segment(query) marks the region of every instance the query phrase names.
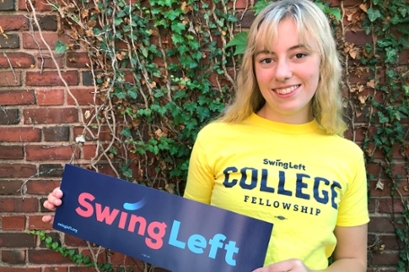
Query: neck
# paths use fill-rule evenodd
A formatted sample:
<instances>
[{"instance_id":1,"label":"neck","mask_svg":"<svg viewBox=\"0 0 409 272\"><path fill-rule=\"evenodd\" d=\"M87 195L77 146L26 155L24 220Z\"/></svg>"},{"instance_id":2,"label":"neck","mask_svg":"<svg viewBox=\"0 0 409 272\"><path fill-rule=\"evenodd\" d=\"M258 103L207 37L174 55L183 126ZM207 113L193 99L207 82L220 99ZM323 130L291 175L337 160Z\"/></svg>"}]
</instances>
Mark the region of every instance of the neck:
<instances>
[{"instance_id":1,"label":"neck","mask_svg":"<svg viewBox=\"0 0 409 272\"><path fill-rule=\"evenodd\" d=\"M292 124L304 124L312 121L314 119L311 109L306 112L301 112L286 114L280 114L271 110L269 111L266 106L263 106L256 114L261 117L268 120L281 123Z\"/></svg>"}]
</instances>

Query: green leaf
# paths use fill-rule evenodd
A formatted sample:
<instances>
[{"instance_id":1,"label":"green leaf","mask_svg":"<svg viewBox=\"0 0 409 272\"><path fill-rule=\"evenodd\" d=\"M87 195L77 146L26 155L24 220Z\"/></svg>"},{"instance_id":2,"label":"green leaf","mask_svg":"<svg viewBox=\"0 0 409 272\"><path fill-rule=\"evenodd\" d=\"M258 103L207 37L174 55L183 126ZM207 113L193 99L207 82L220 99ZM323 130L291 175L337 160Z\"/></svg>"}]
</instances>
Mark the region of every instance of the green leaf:
<instances>
[{"instance_id":1,"label":"green leaf","mask_svg":"<svg viewBox=\"0 0 409 272\"><path fill-rule=\"evenodd\" d=\"M409 95L409 85L405 85L404 84L403 89L405 93L405 95Z\"/></svg>"},{"instance_id":2,"label":"green leaf","mask_svg":"<svg viewBox=\"0 0 409 272\"><path fill-rule=\"evenodd\" d=\"M315 3L324 13L328 15L333 15L339 22L341 19L341 12L339 8L331 8L327 5L329 4L317 3Z\"/></svg>"},{"instance_id":3,"label":"green leaf","mask_svg":"<svg viewBox=\"0 0 409 272\"><path fill-rule=\"evenodd\" d=\"M379 111L378 114L379 122L382 123L387 123L389 122L389 118L383 114L383 113Z\"/></svg>"},{"instance_id":4,"label":"green leaf","mask_svg":"<svg viewBox=\"0 0 409 272\"><path fill-rule=\"evenodd\" d=\"M381 14L379 10L374 10L373 8L369 8L367 11L368 19L372 22L373 22L377 19L381 17Z\"/></svg>"},{"instance_id":5,"label":"green leaf","mask_svg":"<svg viewBox=\"0 0 409 272\"><path fill-rule=\"evenodd\" d=\"M116 26L121 24L123 21L123 19L121 18L116 17L114 20L114 23Z\"/></svg>"},{"instance_id":6,"label":"green leaf","mask_svg":"<svg viewBox=\"0 0 409 272\"><path fill-rule=\"evenodd\" d=\"M64 53L67 49L68 51L68 46L62 42L61 41L57 41L56 44L55 52L58 53Z\"/></svg>"},{"instance_id":7,"label":"green leaf","mask_svg":"<svg viewBox=\"0 0 409 272\"><path fill-rule=\"evenodd\" d=\"M270 4L270 2L265 0L261 0L263 1L257 1L255 5L254 4L253 8L255 11L255 15L257 15L266 7Z\"/></svg>"},{"instance_id":8,"label":"green leaf","mask_svg":"<svg viewBox=\"0 0 409 272\"><path fill-rule=\"evenodd\" d=\"M248 32L241 32L234 36L234 37L226 46L226 48L234 46L236 47L236 49L233 55L244 54L246 47L247 42Z\"/></svg>"},{"instance_id":9,"label":"green leaf","mask_svg":"<svg viewBox=\"0 0 409 272\"><path fill-rule=\"evenodd\" d=\"M138 95L136 88L132 88L128 90L127 93L131 98L135 99L139 96Z\"/></svg>"},{"instance_id":10,"label":"green leaf","mask_svg":"<svg viewBox=\"0 0 409 272\"><path fill-rule=\"evenodd\" d=\"M120 134L121 132L121 135L126 136L124 137L131 138L132 136L130 130L130 128L129 127L125 127L121 130Z\"/></svg>"},{"instance_id":11,"label":"green leaf","mask_svg":"<svg viewBox=\"0 0 409 272\"><path fill-rule=\"evenodd\" d=\"M398 54L397 49L393 48L386 48L386 58L385 62L392 64L396 62Z\"/></svg>"}]
</instances>

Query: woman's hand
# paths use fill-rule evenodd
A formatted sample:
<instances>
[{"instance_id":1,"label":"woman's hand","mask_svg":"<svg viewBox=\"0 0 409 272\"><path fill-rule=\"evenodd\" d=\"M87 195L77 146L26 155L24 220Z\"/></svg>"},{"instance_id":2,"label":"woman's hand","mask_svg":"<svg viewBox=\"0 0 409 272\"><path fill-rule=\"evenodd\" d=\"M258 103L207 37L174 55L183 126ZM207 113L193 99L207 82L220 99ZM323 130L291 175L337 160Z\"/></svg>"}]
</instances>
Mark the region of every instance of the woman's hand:
<instances>
[{"instance_id":1,"label":"woman's hand","mask_svg":"<svg viewBox=\"0 0 409 272\"><path fill-rule=\"evenodd\" d=\"M43 203L44 208L49 209L47 210L55 211L56 207L60 206L62 203L61 199L63 195L63 193L60 189L59 187L58 187L54 189L53 192L48 195L47 200ZM52 223L54 218L54 216L50 215L46 215L42 217L42 221L46 223Z\"/></svg>"},{"instance_id":2,"label":"woman's hand","mask_svg":"<svg viewBox=\"0 0 409 272\"><path fill-rule=\"evenodd\" d=\"M308 269L303 263L301 260L295 259L289 259L289 260L278 262L274 264L261 268L259 268L255 270L252 271L254 272L312 272L314 271Z\"/></svg>"}]
</instances>

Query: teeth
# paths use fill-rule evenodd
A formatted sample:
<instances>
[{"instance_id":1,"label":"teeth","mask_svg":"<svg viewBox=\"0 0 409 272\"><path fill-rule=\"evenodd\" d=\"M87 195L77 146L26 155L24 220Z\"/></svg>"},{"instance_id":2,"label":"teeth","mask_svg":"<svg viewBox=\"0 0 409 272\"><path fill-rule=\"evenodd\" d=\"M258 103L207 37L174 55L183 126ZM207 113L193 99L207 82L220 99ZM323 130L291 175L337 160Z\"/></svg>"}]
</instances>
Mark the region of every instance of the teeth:
<instances>
[{"instance_id":1,"label":"teeth","mask_svg":"<svg viewBox=\"0 0 409 272\"><path fill-rule=\"evenodd\" d=\"M275 89L275 91L279 94L287 94L295 90L298 86L291 86L291 87L280 89Z\"/></svg>"}]
</instances>

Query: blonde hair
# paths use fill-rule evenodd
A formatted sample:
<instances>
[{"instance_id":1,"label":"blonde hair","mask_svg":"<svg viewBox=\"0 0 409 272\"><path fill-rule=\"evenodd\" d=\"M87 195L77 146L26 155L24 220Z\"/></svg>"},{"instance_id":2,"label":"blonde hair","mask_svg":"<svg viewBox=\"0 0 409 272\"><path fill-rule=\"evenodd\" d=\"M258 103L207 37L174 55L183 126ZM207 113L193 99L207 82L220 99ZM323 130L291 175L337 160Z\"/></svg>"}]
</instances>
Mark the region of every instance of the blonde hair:
<instances>
[{"instance_id":1,"label":"blonde hair","mask_svg":"<svg viewBox=\"0 0 409 272\"><path fill-rule=\"evenodd\" d=\"M256 49L262 48L268 49L277 36L277 27L281 21L287 18L293 19L296 24L300 38L304 45L308 45L307 38L307 32L312 41L316 43L321 60L320 67L320 80L315 94L312 100L312 106L313 116L328 134L335 134L342 135L346 128L346 126L342 118L342 98L340 90L340 84L342 68L338 56L335 42L333 38L328 20L324 13L313 3L306 0L284 0L268 5L255 19L248 33L247 47L243 57L239 75L237 79L237 89L234 101L227 107L217 121L228 122L239 122L261 109L265 102L257 84L254 69L254 56Z\"/></svg>"}]
</instances>

